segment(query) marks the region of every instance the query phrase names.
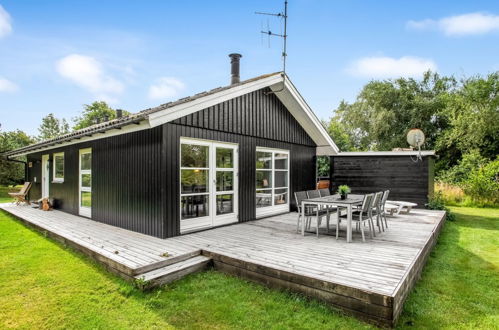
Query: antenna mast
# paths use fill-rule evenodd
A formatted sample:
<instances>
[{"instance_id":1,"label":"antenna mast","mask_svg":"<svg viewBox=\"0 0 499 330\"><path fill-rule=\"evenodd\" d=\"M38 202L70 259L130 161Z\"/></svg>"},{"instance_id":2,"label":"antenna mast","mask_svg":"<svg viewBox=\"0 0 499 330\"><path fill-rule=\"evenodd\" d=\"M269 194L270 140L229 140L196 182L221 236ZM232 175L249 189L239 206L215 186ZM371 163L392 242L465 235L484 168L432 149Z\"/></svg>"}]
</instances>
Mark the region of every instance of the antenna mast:
<instances>
[{"instance_id":1,"label":"antenna mast","mask_svg":"<svg viewBox=\"0 0 499 330\"><path fill-rule=\"evenodd\" d=\"M283 67L283 72L285 76L286 70L287 47L287 20L288 16L287 13L287 9L288 1L286 0L284 2L284 12L278 13L255 12L255 14L273 16L284 19L284 30L283 34L278 34L274 33L269 29L266 31L261 30L261 33L266 35L270 38L272 36L279 37L283 39L283 49L282 53Z\"/></svg>"}]
</instances>

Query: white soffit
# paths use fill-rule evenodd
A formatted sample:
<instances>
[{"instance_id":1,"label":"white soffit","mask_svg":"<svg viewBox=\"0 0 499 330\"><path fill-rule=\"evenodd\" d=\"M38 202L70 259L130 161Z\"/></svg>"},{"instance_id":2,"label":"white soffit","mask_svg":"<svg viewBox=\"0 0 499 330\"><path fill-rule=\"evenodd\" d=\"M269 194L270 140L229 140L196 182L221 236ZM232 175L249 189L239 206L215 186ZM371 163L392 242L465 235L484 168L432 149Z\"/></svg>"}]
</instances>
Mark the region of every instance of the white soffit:
<instances>
[{"instance_id":1,"label":"white soffit","mask_svg":"<svg viewBox=\"0 0 499 330\"><path fill-rule=\"evenodd\" d=\"M288 78L286 76L284 87L286 88L282 88L282 84L271 86L271 88L275 93L275 94L305 130L317 145L317 149L316 153L320 156L325 155L335 155L340 151L325 129L320 121Z\"/></svg>"}]
</instances>

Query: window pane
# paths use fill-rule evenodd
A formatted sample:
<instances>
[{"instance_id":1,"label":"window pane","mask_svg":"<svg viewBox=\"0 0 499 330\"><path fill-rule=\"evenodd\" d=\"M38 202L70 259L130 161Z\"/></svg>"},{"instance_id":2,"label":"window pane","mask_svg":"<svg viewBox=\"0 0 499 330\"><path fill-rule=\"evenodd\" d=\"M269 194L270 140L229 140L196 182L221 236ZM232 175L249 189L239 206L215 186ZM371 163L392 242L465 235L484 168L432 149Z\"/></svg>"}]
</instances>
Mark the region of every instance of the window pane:
<instances>
[{"instance_id":1,"label":"window pane","mask_svg":"<svg viewBox=\"0 0 499 330\"><path fill-rule=\"evenodd\" d=\"M267 207L272 205L271 201L272 197L271 190L257 190L256 193L256 207L258 208Z\"/></svg>"},{"instance_id":2,"label":"window pane","mask_svg":"<svg viewBox=\"0 0 499 330\"><path fill-rule=\"evenodd\" d=\"M64 177L64 156L58 155L60 156L54 156L54 162L55 174L55 178L59 179L63 179Z\"/></svg>"},{"instance_id":3,"label":"window pane","mask_svg":"<svg viewBox=\"0 0 499 330\"><path fill-rule=\"evenodd\" d=\"M181 219L187 219L199 217L208 216L209 214L209 195L198 195L194 196L181 196Z\"/></svg>"},{"instance_id":4,"label":"window pane","mask_svg":"<svg viewBox=\"0 0 499 330\"><path fill-rule=\"evenodd\" d=\"M233 186L233 172L231 171L217 171L216 176L216 190L219 191L230 191L234 189Z\"/></svg>"},{"instance_id":5,"label":"window pane","mask_svg":"<svg viewBox=\"0 0 499 330\"><path fill-rule=\"evenodd\" d=\"M288 155L283 153L276 153L275 156L275 168L278 169L288 169Z\"/></svg>"},{"instance_id":6,"label":"window pane","mask_svg":"<svg viewBox=\"0 0 499 330\"><path fill-rule=\"evenodd\" d=\"M270 171L256 171L256 188L271 188L272 186L272 172Z\"/></svg>"},{"instance_id":7,"label":"window pane","mask_svg":"<svg viewBox=\"0 0 499 330\"><path fill-rule=\"evenodd\" d=\"M276 189L274 193L274 205L286 204L288 200L288 195L287 193L288 189Z\"/></svg>"},{"instance_id":8,"label":"window pane","mask_svg":"<svg viewBox=\"0 0 499 330\"><path fill-rule=\"evenodd\" d=\"M81 179L82 188L83 187L91 187L91 174L82 174Z\"/></svg>"},{"instance_id":9,"label":"window pane","mask_svg":"<svg viewBox=\"0 0 499 330\"><path fill-rule=\"evenodd\" d=\"M89 192L81 192L81 206L84 207L91 207L92 204L91 195L93 193Z\"/></svg>"},{"instance_id":10,"label":"window pane","mask_svg":"<svg viewBox=\"0 0 499 330\"><path fill-rule=\"evenodd\" d=\"M228 194L224 195L218 195L216 198L217 208L216 213L217 211L217 215L233 213L233 195L231 194Z\"/></svg>"},{"instance_id":11,"label":"window pane","mask_svg":"<svg viewBox=\"0 0 499 330\"><path fill-rule=\"evenodd\" d=\"M198 167L205 168L209 167L209 147L205 146L186 144L181 144L181 167Z\"/></svg>"},{"instance_id":12,"label":"window pane","mask_svg":"<svg viewBox=\"0 0 499 330\"><path fill-rule=\"evenodd\" d=\"M233 168L233 149L225 148L216 148L216 167L219 168Z\"/></svg>"},{"instance_id":13,"label":"window pane","mask_svg":"<svg viewBox=\"0 0 499 330\"><path fill-rule=\"evenodd\" d=\"M195 170L181 170L181 187L182 185L181 193L185 194L186 193L197 193L208 192L209 190L208 180L209 180L209 170Z\"/></svg>"},{"instance_id":14,"label":"window pane","mask_svg":"<svg viewBox=\"0 0 499 330\"><path fill-rule=\"evenodd\" d=\"M86 153L81 155L81 170L91 170L91 153Z\"/></svg>"},{"instance_id":15,"label":"window pane","mask_svg":"<svg viewBox=\"0 0 499 330\"><path fill-rule=\"evenodd\" d=\"M271 163L272 157L272 153L268 152L261 152L257 151L256 154L256 168L259 169L270 169L272 165Z\"/></svg>"},{"instance_id":16,"label":"window pane","mask_svg":"<svg viewBox=\"0 0 499 330\"><path fill-rule=\"evenodd\" d=\"M288 185L287 180L288 172L286 171L275 171L275 183L274 187L287 187Z\"/></svg>"}]
</instances>

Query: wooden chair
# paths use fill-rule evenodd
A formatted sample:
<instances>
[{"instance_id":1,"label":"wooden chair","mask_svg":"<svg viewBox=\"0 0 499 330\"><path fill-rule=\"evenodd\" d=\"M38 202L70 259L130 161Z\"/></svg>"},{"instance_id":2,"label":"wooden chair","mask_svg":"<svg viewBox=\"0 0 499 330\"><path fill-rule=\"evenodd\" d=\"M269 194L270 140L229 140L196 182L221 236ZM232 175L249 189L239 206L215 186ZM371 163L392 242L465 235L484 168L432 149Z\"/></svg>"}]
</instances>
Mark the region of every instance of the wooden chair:
<instances>
[{"instance_id":1,"label":"wooden chair","mask_svg":"<svg viewBox=\"0 0 499 330\"><path fill-rule=\"evenodd\" d=\"M8 193L10 196L14 198L14 202L18 205L21 203L25 203L29 205L30 205L30 202L26 199L32 184L31 182L25 182L23 186L19 192L15 193Z\"/></svg>"}]
</instances>

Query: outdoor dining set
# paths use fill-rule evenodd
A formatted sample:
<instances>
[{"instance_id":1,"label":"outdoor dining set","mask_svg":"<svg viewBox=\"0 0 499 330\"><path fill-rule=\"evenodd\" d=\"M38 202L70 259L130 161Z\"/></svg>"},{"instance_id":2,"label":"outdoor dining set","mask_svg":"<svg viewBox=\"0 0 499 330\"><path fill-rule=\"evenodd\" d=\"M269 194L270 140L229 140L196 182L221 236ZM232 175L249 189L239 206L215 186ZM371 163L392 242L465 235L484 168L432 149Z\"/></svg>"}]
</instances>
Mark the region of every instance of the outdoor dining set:
<instances>
[{"instance_id":1,"label":"outdoor dining set","mask_svg":"<svg viewBox=\"0 0 499 330\"><path fill-rule=\"evenodd\" d=\"M331 195L329 189L318 189L306 191L295 192L295 198L298 209L297 231L305 235L305 231L310 231L315 221L315 229L317 237L319 237L319 229L325 218L326 224L326 233L328 233L330 228L330 222L333 216L336 226L336 239L338 239L340 225L342 220L346 220L346 238L347 242L352 242L352 222L356 222L356 229L361 232L362 240L365 241L365 237L364 228L368 229L370 238L376 237L376 226L379 233L384 232L388 227L387 215L393 215L396 211L397 215L403 208L408 213L416 204L407 202L387 201L390 191L388 190L363 195L355 194L349 194L345 197L338 194Z\"/></svg>"}]
</instances>

